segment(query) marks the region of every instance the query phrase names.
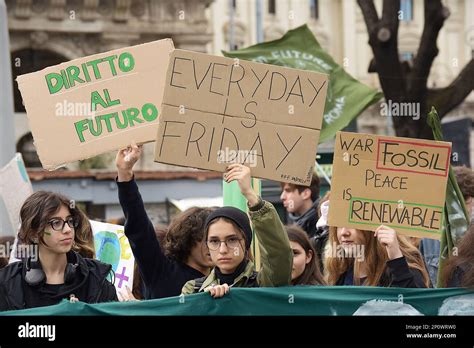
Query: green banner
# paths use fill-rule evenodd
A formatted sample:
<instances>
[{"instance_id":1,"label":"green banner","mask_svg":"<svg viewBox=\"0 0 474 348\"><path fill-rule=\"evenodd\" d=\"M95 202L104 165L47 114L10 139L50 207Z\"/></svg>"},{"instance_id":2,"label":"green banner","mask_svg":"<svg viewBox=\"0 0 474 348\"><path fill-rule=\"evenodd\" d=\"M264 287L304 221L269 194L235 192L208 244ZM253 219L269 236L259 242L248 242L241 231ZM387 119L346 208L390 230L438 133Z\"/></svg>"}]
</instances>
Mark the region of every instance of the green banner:
<instances>
[{"instance_id":1,"label":"green banner","mask_svg":"<svg viewBox=\"0 0 474 348\"><path fill-rule=\"evenodd\" d=\"M255 315L278 316L326 316L340 315L344 316L361 315L474 315L474 292L459 288L441 289L420 289L338 286L319 287L315 286L297 286L278 288L232 288L230 293L219 299L214 299L207 293L202 293L147 301L106 303L91 305L80 302L71 303L66 300L55 306L35 308L26 310L5 312L0 315L59 315L64 316L101 315L178 316L182 315L193 316L214 315L219 316L246 316Z\"/></svg>"},{"instance_id":2,"label":"green banner","mask_svg":"<svg viewBox=\"0 0 474 348\"><path fill-rule=\"evenodd\" d=\"M336 132L344 128L356 117L369 106L381 99L383 94L357 81L340 66L333 59L320 45L306 24L295 29L289 31L280 39L255 45L235 51L227 52L223 51L224 56L257 62L319 72L331 75L330 76L322 129L319 141L321 143L333 138Z\"/></svg>"}]
</instances>

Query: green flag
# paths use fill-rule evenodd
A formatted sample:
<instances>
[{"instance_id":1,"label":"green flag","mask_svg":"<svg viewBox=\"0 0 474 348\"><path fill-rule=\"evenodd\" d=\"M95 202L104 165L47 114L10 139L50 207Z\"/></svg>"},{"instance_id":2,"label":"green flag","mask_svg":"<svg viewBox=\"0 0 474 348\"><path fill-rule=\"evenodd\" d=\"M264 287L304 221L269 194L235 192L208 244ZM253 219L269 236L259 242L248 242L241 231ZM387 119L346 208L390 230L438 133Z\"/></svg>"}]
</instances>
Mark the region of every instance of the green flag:
<instances>
[{"instance_id":1,"label":"green flag","mask_svg":"<svg viewBox=\"0 0 474 348\"><path fill-rule=\"evenodd\" d=\"M257 62L325 73L330 76L323 121L319 142L324 142L333 138L336 132L344 128L356 117L369 106L382 98L383 94L359 82L346 72L333 59L320 45L306 24L295 29L289 31L280 39L255 45L235 51L229 52L223 51L224 56Z\"/></svg>"},{"instance_id":2,"label":"green flag","mask_svg":"<svg viewBox=\"0 0 474 348\"><path fill-rule=\"evenodd\" d=\"M241 193L236 181L229 183L223 182L223 202L224 206L232 206L241 210L245 212L247 211L247 202L245 198Z\"/></svg>"},{"instance_id":3,"label":"green flag","mask_svg":"<svg viewBox=\"0 0 474 348\"><path fill-rule=\"evenodd\" d=\"M447 184L445 206L445 215L440 245L440 255L438 273L438 282L437 287L442 287L445 281L442 277L445 265L449 257L453 255L454 248L469 228L469 217L463 196L458 186L454 172L450 164L449 174ZM435 140L443 141L443 137L441 129L441 123L436 109L433 106L428 116L428 124L432 129Z\"/></svg>"}]
</instances>

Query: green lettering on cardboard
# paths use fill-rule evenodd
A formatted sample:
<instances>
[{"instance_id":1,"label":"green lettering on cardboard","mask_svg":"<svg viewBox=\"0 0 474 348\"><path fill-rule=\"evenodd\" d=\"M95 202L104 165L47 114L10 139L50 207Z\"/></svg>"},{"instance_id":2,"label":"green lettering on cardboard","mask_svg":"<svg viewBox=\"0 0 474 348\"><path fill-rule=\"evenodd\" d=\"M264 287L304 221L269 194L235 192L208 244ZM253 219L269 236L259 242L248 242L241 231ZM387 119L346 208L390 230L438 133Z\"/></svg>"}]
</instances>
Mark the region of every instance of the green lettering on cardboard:
<instances>
[{"instance_id":1,"label":"green lettering on cardboard","mask_svg":"<svg viewBox=\"0 0 474 348\"><path fill-rule=\"evenodd\" d=\"M69 78L70 86L74 88L75 84L74 82L76 81L80 83L84 83L84 80L79 77L80 71L80 69L76 66L71 66L66 68L66 71Z\"/></svg>"},{"instance_id":2,"label":"green lettering on cardboard","mask_svg":"<svg viewBox=\"0 0 474 348\"><path fill-rule=\"evenodd\" d=\"M99 70L97 66L97 64L101 63L104 60L100 59L98 59L85 63L89 66L92 66L94 73L94 75L96 79L100 79L101 77L100 71Z\"/></svg>"},{"instance_id":3,"label":"green lettering on cardboard","mask_svg":"<svg viewBox=\"0 0 474 348\"><path fill-rule=\"evenodd\" d=\"M141 110L142 111L142 115L145 120L149 122L154 121L158 116L158 110L156 106L154 104L150 103L145 103L147 104L144 104Z\"/></svg>"},{"instance_id":4,"label":"green lettering on cardboard","mask_svg":"<svg viewBox=\"0 0 474 348\"><path fill-rule=\"evenodd\" d=\"M84 142L85 140L83 134L83 132L87 129L88 129L87 125L88 121L89 120L85 119L74 123L76 131L77 134L80 140L80 142Z\"/></svg>"},{"instance_id":5,"label":"green lettering on cardboard","mask_svg":"<svg viewBox=\"0 0 474 348\"><path fill-rule=\"evenodd\" d=\"M48 88L50 94L54 94L61 90L63 86L63 81L61 75L56 73L50 73L45 76L45 77Z\"/></svg>"},{"instance_id":6,"label":"green lettering on cardboard","mask_svg":"<svg viewBox=\"0 0 474 348\"><path fill-rule=\"evenodd\" d=\"M91 94L91 109L92 111L96 111L97 107L97 104L101 105L104 109L107 108L107 104L103 99L99 92L97 91L93 91Z\"/></svg>"},{"instance_id":7,"label":"green lettering on cardboard","mask_svg":"<svg viewBox=\"0 0 474 348\"><path fill-rule=\"evenodd\" d=\"M134 126L133 120L134 121L136 121L138 123L143 123L143 120L142 120L138 118L139 114L139 110L136 108L132 107L132 108L127 109L127 115L130 126Z\"/></svg>"},{"instance_id":8,"label":"green lettering on cardboard","mask_svg":"<svg viewBox=\"0 0 474 348\"><path fill-rule=\"evenodd\" d=\"M127 52L123 52L119 57L119 67L122 72L128 72L134 69L135 63L134 58L131 53Z\"/></svg>"}]
</instances>

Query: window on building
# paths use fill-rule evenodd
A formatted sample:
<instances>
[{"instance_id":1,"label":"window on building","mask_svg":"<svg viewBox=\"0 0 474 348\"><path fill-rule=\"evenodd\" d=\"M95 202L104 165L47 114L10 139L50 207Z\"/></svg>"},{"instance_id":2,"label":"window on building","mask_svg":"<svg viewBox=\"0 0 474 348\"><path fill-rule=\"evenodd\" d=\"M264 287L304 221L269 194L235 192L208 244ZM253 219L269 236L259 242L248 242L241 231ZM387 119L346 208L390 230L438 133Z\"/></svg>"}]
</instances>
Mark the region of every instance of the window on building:
<instances>
[{"instance_id":1,"label":"window on building","mask_svg":"<svg viewBox=\"0 0 474 348\"><path fill-rule=\"evenodd\" d=\"M318 19L319 17L319 13L318 0L310 0L310 17L313 19Z\"/></svg>"},{"instance_id":2,"label":"window on building","mask_svg":"<svg viewBox=\"0 0 474 348\"><path fill-rule=\"evenodd\" d=\"M235 10L237 6L237 0L231 0L232 8Z\"/></svg>"},{"instance_id":3,"label":"window on building","mask_svg":"<svg viewBox=\"0 0 474 348\"><path fill-rule=\"evenodd\" d=\"M23 104L21 95L16 80L17 76L28 73L41 70L47 67L59 64L68 60L64 57L54 52L47 50L37 50L28 48L20 50L11 53L11 61L14 97L14 102L15 112L26 112Z\"/></svg>"},{"instance_id":4,"label":"window on building","mask_svg":"<svg viewBox=\"0 0 474 348\"><path fill-rule=\"evenodd\" d=\"M408 22L413 20L413 0L401 0L400 5L399 19L402 21Z\"/></svg>"},{"instance_id":5,"label":"window on building","mask_svg":"<svg viewBox=\"0 0 474 348\"><path fill-rule=\"evenodd\" d=\"M400 55L400 59L403 63L403 61L410 62L414 59L414 53L412 52L402 52Z\"/></svg>"},{"instance_id":6,"label":"window on building","mask_svg":"<svg viewBox=\"0 0 474 348\"><path fill-rule=\"evenodd\" d=\"M237 37L232 44L228 43L227 46L228 46L230 50L237 50L243 47L244 47L244 41L240 39Z\"/></svg>"},{"instance_id":7,"label":"window on building","mask_svg":"<svg viewBox=\"0 0 474 348\"><path fill-rule=\"evenodd\" d=\"M276 14L276 0L268 0L268 13L273 15Z\"/></svg>"}]
</instances>

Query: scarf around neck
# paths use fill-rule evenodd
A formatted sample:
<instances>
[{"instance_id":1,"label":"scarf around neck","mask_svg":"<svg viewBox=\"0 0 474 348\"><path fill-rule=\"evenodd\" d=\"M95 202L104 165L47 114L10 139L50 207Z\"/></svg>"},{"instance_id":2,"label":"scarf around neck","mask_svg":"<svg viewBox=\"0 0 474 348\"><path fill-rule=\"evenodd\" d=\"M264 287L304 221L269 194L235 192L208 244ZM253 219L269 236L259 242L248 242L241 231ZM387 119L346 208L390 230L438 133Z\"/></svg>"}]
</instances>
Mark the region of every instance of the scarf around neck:
<instances>
[{"instance_id":1,"label":"scarf around neck","mask_svg":"<svg viewBox=\"0 0 474 348\"><path fill-rule=\"evenodd\" d=\"M244 259L239 265L233 273L229 274L223 274L216 265L215 269L215 273L217 280L218 278L221 285L224 284L232 285L237 277L242 273L243 273L247 265L248 261Z\"/></svg>"}]
</instances>

